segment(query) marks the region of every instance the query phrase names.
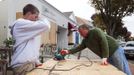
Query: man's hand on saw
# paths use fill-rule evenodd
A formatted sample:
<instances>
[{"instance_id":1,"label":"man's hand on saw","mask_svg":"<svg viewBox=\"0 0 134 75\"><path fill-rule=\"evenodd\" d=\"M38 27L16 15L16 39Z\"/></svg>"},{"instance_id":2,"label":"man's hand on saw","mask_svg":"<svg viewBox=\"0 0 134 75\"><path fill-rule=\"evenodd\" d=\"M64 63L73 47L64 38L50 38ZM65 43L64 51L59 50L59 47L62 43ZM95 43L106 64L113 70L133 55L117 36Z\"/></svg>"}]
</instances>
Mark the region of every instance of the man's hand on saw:
<instances>
[{"instance_id":1,"label":"man's hand on saw","mask_svg":"<svg viewBox=\"0 0 134 75\"><path fill-rule=\"evenodd\" d=\"M60 53L61 55L65 55L69 54L69 50L61 50Z\"/></svg>"}]
</instances>

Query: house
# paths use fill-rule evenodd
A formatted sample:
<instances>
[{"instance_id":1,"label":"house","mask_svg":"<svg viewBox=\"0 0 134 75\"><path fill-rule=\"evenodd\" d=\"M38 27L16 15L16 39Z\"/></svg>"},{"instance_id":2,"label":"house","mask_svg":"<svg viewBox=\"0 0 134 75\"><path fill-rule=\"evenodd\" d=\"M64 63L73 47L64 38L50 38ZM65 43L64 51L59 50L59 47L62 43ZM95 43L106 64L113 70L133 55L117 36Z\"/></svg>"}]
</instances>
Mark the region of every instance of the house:
<instances>
[{"instance_id":1,"label":"house","mask_svg":"<svg viewBox=\"0 0 134 75\"><path fill-rule=\"evenodd\" d=\"M71 19L67 17L61 12L58 10L53 6L44 0L5 0L0 2L0 11L1 9L0 15L1 13L0 22L0 28L1 26L0 33L0 45L2 45L3 41L7 38L11 36L9 32L10 31L8 27L14 22L12 21L14 21L19 18L22 17L22 9L25 5L30 3L31 4L35 5L40 11L42 17L45 17L50 21L51 27L50 31L46 32L43 34L42 35L42 43L47 44L52 44L56 45L60 48L67 48L68 46L68 35L67 37L68 31L68 24L76 25L76 23Z\"/></svg>"},{"instance_id":2,"label":"house","mask_svg":"<svg viewBox=\"0 0 134 75\"><path fill-rule=\"evenodd\" d=\"M69 32L68 35L68 45L73 45L73 46L77 44L79 44L78 39L79 35L77 29L78 24L74 25L69 24L68 27ZM69 11L71 12L64 12L63 14L67 17L74 21L76 23L77 23L76 18L73 12L74 11Z\"/></svg>"},{"instance_id":3,"label":"house","mask_svg":"<svg viewBox=\"0 0 134 75\"><path fill-rule=\"evenodd\" d=\"M78 24L71 26L72 29L68 36L68 45L73 45L74 46L78 44L80 44L80 43L82 39L82 38L78 32L77 29L79 25L86 24L90 25L92 28L93 26L92 22L88 20L74 15L73 11L69 11L71 12L64 12L63 14L67 17L74 21L74 22ZM68 24L68 31L70 27Z\"/></svg>"},{"instance_id":4,"label":"house","mask_svg":"<svg viewBox=\"0 0 134 75\"><path fill-rule=\"evenodd\" d=\"M93 26L92 22L86 19L76 16L76 20L78 24L78 25L87 24L91 26L92 28Z\"/></svg>"}]
</instances>

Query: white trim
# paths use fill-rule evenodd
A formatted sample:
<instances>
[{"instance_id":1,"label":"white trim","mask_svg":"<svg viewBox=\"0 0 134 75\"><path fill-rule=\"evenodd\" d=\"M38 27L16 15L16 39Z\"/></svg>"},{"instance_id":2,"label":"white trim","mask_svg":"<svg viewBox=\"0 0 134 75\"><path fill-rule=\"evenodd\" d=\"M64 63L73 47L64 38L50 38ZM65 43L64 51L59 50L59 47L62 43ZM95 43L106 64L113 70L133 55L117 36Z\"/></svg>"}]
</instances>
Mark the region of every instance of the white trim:
<instances>
[{"instance_id":1,"label":"white trim","mask_svg":"<svg viewBox=\"0 0 134 75\"><path fill-rule=\"evenodd\" d=\"M57 9L46 1L44 0L39 0L40 2L44 4L45 3L52 7L54 9L67 19L69 20L74 24L78 25L78 24L69 18L65 16L62 12Z\"/></svg>"}]
</instances>

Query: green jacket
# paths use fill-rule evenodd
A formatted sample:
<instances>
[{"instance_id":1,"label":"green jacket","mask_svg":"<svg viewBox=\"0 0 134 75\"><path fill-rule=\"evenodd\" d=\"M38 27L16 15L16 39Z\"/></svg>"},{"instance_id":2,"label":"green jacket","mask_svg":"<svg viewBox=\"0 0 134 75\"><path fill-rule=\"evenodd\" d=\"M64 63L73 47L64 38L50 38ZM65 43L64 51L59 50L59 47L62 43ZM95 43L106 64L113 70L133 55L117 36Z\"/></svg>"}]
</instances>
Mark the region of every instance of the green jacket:
<instances>
[{"instance_id":1,"label":"green jacket","mask_svg":"<svg viewBox=\"0 0 134 75\"><path fill-rule=\"evenodd\" d=\"M75 48L70 49L70 53L72 54L80 51L86 48L88 48L94 52L96 54L102 58L105 58L111 56L115 51L118 47L118 45L115 39L110 36L106 35L103 31L97 28L93 28L95 29L90 30L88 34L88 37L83 39L81 44Z\"/></svg>"}]
</instances>

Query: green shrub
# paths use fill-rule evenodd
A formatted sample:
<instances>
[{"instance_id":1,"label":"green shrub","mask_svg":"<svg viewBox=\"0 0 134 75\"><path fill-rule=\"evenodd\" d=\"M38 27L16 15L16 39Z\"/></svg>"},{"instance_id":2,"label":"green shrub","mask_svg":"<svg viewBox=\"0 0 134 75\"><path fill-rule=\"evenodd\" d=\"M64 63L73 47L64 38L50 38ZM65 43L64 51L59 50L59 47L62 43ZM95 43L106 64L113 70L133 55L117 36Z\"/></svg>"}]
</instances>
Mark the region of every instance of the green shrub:
<instances>
[{"instance_id":1,"label":"green shrub","mask_svg":"<svg viewBox=\"0 0 134 75\"><path fill-rule=\"evenodd\" d=\"M6 38L3 42L4 43L6 47L10 47L13 46L13 45L15 42L12 37L8 37L10 38Z\"/></svg>"}]
</instances>

